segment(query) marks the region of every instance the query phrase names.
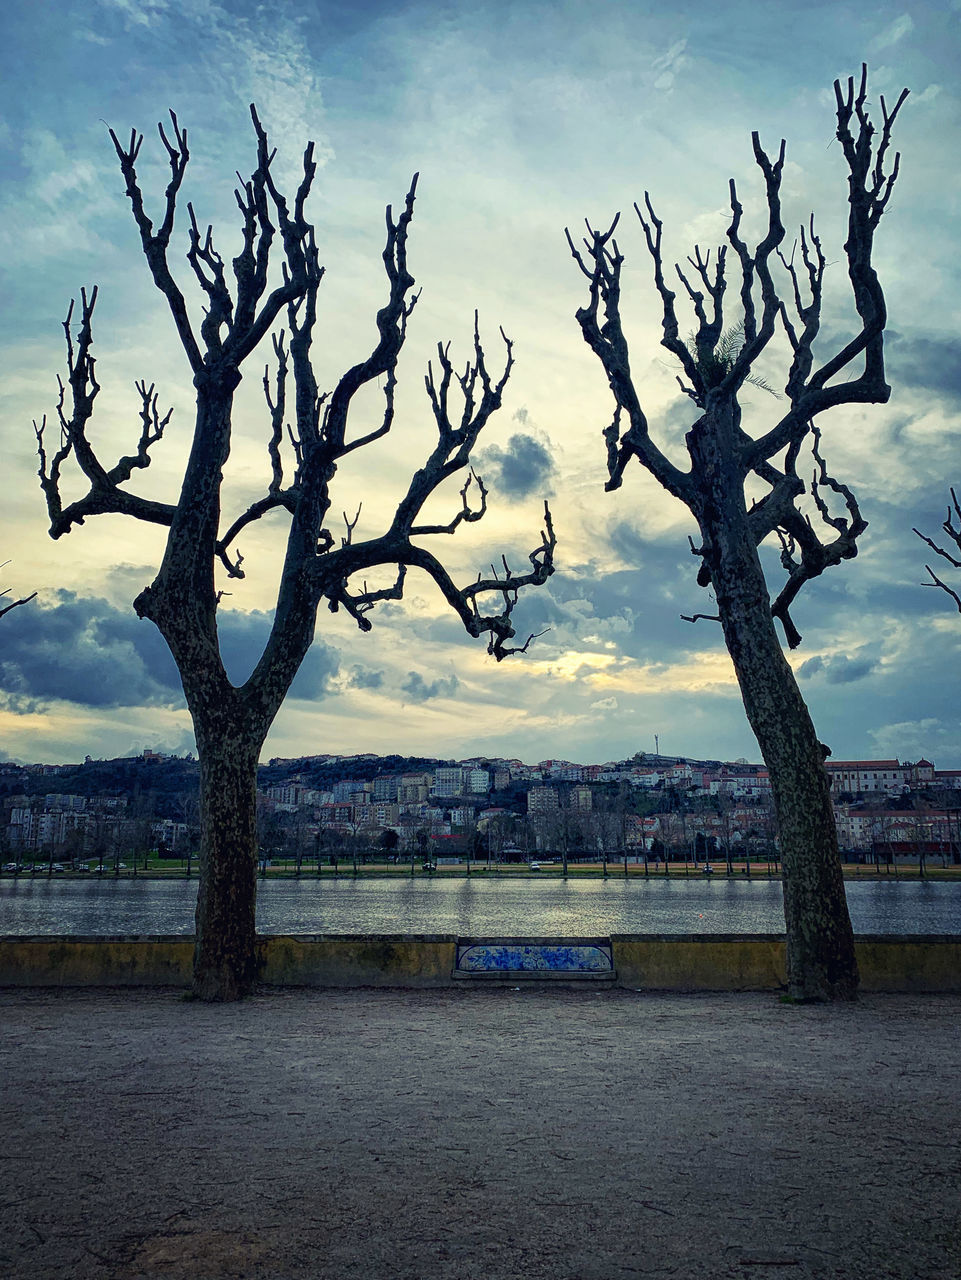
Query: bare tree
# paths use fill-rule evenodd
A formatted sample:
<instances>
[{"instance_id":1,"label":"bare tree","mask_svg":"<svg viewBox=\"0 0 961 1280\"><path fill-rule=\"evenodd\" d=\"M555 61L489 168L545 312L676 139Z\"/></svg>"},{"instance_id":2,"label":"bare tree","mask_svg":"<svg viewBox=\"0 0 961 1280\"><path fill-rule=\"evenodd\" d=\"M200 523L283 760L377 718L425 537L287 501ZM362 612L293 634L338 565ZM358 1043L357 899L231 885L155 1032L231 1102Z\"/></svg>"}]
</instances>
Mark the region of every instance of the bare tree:
<instances>
[{"instance_id":1,"label":"bare tree","mask_svg":"<svg viewBox=\"0 0 961 1280\"><path fill-rule=\"evenodd\" d=\"M34 592L29 596L17 599L5 604L0 605L0 618L14 609L34 599L38 593ZM9 594L10 588L0 589L0 601ZM2 568L9 564L9 561L5 561L0 566Z\"/></svg>"},{"instance_id":2,"label":"bare tree","mask_svg":"<svg viewBox=\"0 0 961 1280\"><path fill-rule=\"evenodd\" d=\"M681 365L680 387L694 405L694 421L685 438L691 467L682 471L655 444L632 377L620 312L621 253L614 235L617 217L606 232L589 227L581 250L568 235L569 247L590 285L589 303L576 313L585 339L603 365L615 402L614 420L606 430L610 491L620 486L627 464L635 457L669 492L687 505L699 525L700 541L690 548L699 561L698 584L713 590L717 611L696 615L720 621L748 715L770 773L777 810L783 866L790 992L798 999L854 998L858 977L821 745L774 628L779 618L791 649L801 641L789 611L803 583L857 553L857 539L866 526L852 491L829 474L819 450L818 416L841 404L887 402L883 354L885 299L871 260L874 236L898 175L899 156L886 168L892 129L907 90L889 111L882 96L880 134L867 116L867 69L863 68L859 84L835 82L837 131L848 173L848 232L844 250L860 327L831 357L818 364L814 345L820 331L826 259L812 217L789 256L784 255L780 191L786 144L773 161L753 133L753 154L764 181L768 225L753 251L742 237L742 208L733 179L730 183L731 220L727 229L737 301L725 314L729 246L704 253L699 246L676 272L698 324L689 342L682 341L674 293L665 278L661 223L647 194L637 212L653 265L654 282L662 305L662 344ZM784 388L787 404L771 428L756 438L742 427L739 395L747 383L766 386L753 370L780 327L792 352ZM757 548L772 536L778 539L787 580L772 602ZM804 442L813 445L814 475L808 487L797 469ZM797 502L808 488L812 513L805 516ZM847 514L831 514L829 495L843 502ZM761 500L749 502L746 488L764 486ZM778 260L783 268L782 288L774 279ZM811 516L824 525L820 535Z\"/></svg>"},{"instance_id":3,"label":"bare tree","mask_svg":"<svg viewBox=\"0 0 961 1280\"><path fill-rule=\"evenodd\" d=\"M333 482L341 460L387 435L393 427L398 360L417 297L407 258L408 233L414 210L416 175L398 217L386 209L386 300L376 316L378 339L370 354L347 371L330 393L320 391L310 356L322 270L313 229L304 212L316 169L311 142L303 154L303 177L291 205L275 184L267 135L251 106L257 142L257 166L236 191L243 245L231 264L234 279L189 202L186 257L204 299L204 317L196 333L168 258L178 199L189 158L187 134L171 111L169 126L158 126L171 171L158 226L149 216L135 166L144 136L132 130L127 144L110 131L148 267L168 306L196 391L196 419L179 497L170 503L139 496L126 487L170 425L153 383L138 381L140 432L135 451L108 468L100 461L87 431L98 392L91 327L98 289L82 293L78 328L72 303L65 322L68 380L60 383L57 447L48 452L44 420L36 429L51 536L57 539L91 516L110 511L167 528L165 552L157 576L133 602L137 613L159 627L177 663L194 727L200 763L202 824L193 991L202 999L236 999L250 990L258 969L255 932L256 770L261 744L313 639L319 603L347 612L363 632L371 630L370 611L381 601L401 599L410 568L429 575L472 637L488 636L488 650L498 661L530 644L514 644L513 610L523 586L543 584L553 571L554 533L546 503L544 532L524 574L507 567L460 588L423 539L449 533L485 514L487 491L468 463L478 435L498 407L513 364L512 344L504 334L504 365L498 378L489 374L475 316L472 358L457 372L446 344L424 379L438 438L378 536L357 538L355 516L338 539L328 526ZM289 529L272 627L260 660L248 680L237 687L227 677L218 642L216 570L235 580L244 576L237 538L267 512L287 512ZM228 524L222 519L223 470L231 445L233 400L244 363L270 334L275 362L262 375L268 410L269 479L264 494ZM421 510L444 482L467 468L458 510L446 525L424 521ZM347 419L359 390L381 384L385 410L376 428L352 436ZM84 496L67 504L61 498L61 473L71 454L90 486ZM391 585L369 589L364 575L389 565ZM268 272L279 241L281 273ZM285 313L289 337L273 329ZM285 448L293 458L292 475L285 475Z\"/></svg>"},{"instance_id":4,"label":"bare tree","mask_svg":"<svg viewBox=\"0 0 961 1280\"><path fill-rule=\"evenodd\" d=\"M948 508L946 517L942 524L943 532L956 549L961 556L961 507L955 488L950 488L951 504ZM946 550L929 537L914 528L914 532L940 557L946 561L955 569L961 569L961 560L954 554ZM940 578L928 564L924 567L932 580L924 585L938 587L952 598L961 613L961 594Z\"/></svg>"}]
</instances>

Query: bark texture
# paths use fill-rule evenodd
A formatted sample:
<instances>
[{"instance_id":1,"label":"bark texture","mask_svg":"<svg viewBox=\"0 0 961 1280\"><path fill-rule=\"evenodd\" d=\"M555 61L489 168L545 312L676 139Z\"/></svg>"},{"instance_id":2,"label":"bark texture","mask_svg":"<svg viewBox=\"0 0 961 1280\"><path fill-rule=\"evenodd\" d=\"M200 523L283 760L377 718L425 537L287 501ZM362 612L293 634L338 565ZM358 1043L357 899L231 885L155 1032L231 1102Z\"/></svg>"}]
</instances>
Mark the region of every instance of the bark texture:
<instances>
[{"instance_id":1,"label":"bark texture","mask_svg":"<svg viewBox=\"0 0 961 1280\"><path fill-rule=\"evenodd\" d=\"M749 720L771 778L782 865L789 991L796 1000L849 999L856 995L858 980L853 933L847 908L828 775L823 766L823 750L805 702L776 635L766 580L742 510L733 508L723 520L704 521L717 553L712 564L712 581L723 632Z\"/></svg>"},{"instance_id":2,"label":"bark texture","mask_svg":"<svg viewBox=\"0 0 961 1280\"><path fill-rule=\"evenodd\" d=\"M858 976L822 746L774 628L779 618L791 649L802 641L790 611L805 582L857 554L857 539L867 526L852 490L829 473L820 451L818 416L840 404L885 402L891 393L884 376L883 341L886 313L883 292L871 262L874 235L896 180L900 157L888 160L891 131L908 91L904 90L890 112L882 95L880 134L867 115L867 69L863 66L859 84L835 82L837 134L848 171L848 229L845 256L860 327L834 355L818 366L815 359L827 262L812 219L801 227L793 251L785 257L780 195L786 143L772 159L753 134L753 153L764 182L768 226L753 249L741 237L742 206L732 179L727 244L706 252L699 247L674 271L694 313L695 331L682 341L675 296L665 277L661 224L648 194L635 207L653 265L654 283L662 304L662 343L682 368L677 383L698 412L686 439L690 468L676 467L653 441L634 380L620 314L621 253L614 235L620 215L605 232L588 225L582 248L567 234L573 257L590 284L589 302L576 313L584 338L604 367L615 403L613 422L605 429L610 489L620 487L627 465L636 458L668 491L687 505L699 525L698 584L713 591L717 611L688 617L720 622L747 713L771 778L782 860L790 993L802 1000L852 999L856 995ZM740 396L747 385L787 400L787 408L769 430L755 438L741 426ZM753 371L780 326L793 353L780 394ZM787 579L772 601L758 552L761 542L776 537ZM804 450L814 466L808 483L797 470ZM747 502L747 483L764 488L761 499ZM737 284L737 302L725 300L730 275Z\"/></svg>"},{"instance_id":3,"label":"bark texture","mask_svg":"<svg viewBox=\"0 0 961 1280\"><path fill-rule=\"evenodd\" d=\"M249 992L257 978L255 912L258 839L256 791L258 751L242 735L220 734L199 754L201 769L201 837L199 859L200 878L196 914L194 993L203 1000L236 1000Z\"/></svg>"},{"instance_id":4,"label":"bark texture","mask_svg":"<svg viewBox=\"0 0 961 1280\"><path fill-rule=\"evenodd\" d=\"M426 388L438 439L379 535L355 539L359 513L337 538L326 523L340 459L387 436L393 426L397 364L417 297L407 259L407 240L414 209L416 174L397 218L388 206L384 253L387 300L376 316L377 339L371 353L352 366L329 392L319 390L310 353L323 270L305 207L315 173L312 142L303 153L303 179L291 203L274 184L267 134L252 106L257 165L235 193L242 224L242 250L232 262L233 285L209 228L202 230L188 202L187 260L204 298L203 319L197 335L167 256L189 153L186 133L173 113L159 132L171 168L159 226L148 216L135 165L144 139L133 130L126 145L110 131L147 264L167 304L196 389L196 412L190 451L178 498L168 504L139 496L127 486L169 426L153 384L138 381L141 427L137 450L104 467L86 434L98 393L91 327L98 291L82 292L78 323L71 303L65 322L68 380L59 382L57 448L48 452L46 417L35 428L51 536L58 539L92 515L111 512L158 524L169 531L157 578L135 600L135 611L160 629L178 666L194 728L201 768L201 838L194 988L203 1000L234 1000L249 992L256 978L255 908L257 845L256 768L262 743L313 640L319 605L346 611L364 633L372 628L368 615L381 601L401 599L409 568L429 575L472 637L488 636L488 651L498 660L528 648L534 636L514 645L513 610L524 587L544 584L552 573L555 541L550 509L544 504L544 529L525 572L503 571L459 587L422 540L483 518L488 492L470 465L471 449L500 402L513 365L513 345L503 332L504 366L498 378L489 374L475 312L472 356L462 373L455 372L448 344L438 344L436 366L428 366ZM272 628L261 658L242 687L229 682L220 651L216 618L224 593L217 576L239 581L245 576L237 539L267 512L285 512L290 521ZM234 396L245 362L269 335L274 358L264 371L269 479L263 494L223 529L223 470L231 448ZM423 507L450 479L466 470L459 507L447 525L419 523ZM370 384L381 386L385 404L379 426L352 436L350 412L355 395ZM71 456L90 486L82 498L63 504L60 475ZM368 590L365 574L388 566L394 584ZM280 284L268 290L268 264L279 249Z\"/></svg>"}]
</instances>

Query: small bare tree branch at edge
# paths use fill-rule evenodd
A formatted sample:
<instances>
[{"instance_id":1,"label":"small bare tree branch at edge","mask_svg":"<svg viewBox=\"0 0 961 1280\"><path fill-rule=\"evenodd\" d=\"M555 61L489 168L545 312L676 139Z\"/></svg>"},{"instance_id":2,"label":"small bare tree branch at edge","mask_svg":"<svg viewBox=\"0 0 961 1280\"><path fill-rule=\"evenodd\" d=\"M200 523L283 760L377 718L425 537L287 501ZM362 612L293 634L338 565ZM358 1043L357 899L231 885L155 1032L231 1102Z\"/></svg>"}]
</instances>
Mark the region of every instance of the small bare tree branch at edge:
<instances>
[{"instance_id":1,"label":"small bare tree branch at edge","mask_svg":"<svg viewBox=\"0 0 961 1280\"><path fill-rule=\"evenodd\" d=\"M942 532L954 545L958 554L951 553L915 527L912 531L940 557L955 569L961 569L961 512L961 507L955 488L950 488L951 504L948 508L946 517L942 524ZM924 567L932 580L922 585L938 588L946 593L954 602L959 612L961 612L961 594L936 574L929 564Z\"/></svg>"},{"instance_id":2,"label":"small bare tree branch at edge","mask_svg":"<svg viewBox=\"0 0 961 1280\"><path fill-rule=\"evenodd\" d=\"M606 431L610 491L620 486L628 463L636 458L669 492L687 505L699 525L698 584L711 589L747 714L771 776L782 856L789 993L798 1000L854 999L859 979L822 746L774 628L779 618L791 649L802 639L789 612L803 584L857 553L857 539L866 526L852 491L830 475L820 452L819 414L845 403L885 403L890 396L883 361L884 297L871 261L874 235L897 178L900 157L888 158L892 129L907 89L890 111L882 96L880 130L868 119L866 66L859 81L835 82L837 132L848 173L847 267L861 327L828 360L815 359L827 262L811 217L790 254L785 256L780 197L785 142L772 160L753 133L753 155L763 178L767 210L765 233L753 249L741 238L742 206L732 179L727 245L705 254L698 248L675 272L697 321L691 340L682 341L674 293L665 277L661 222L647 193L637 210L662 308L662 344L680 364L678 383L695 408L686 440L690 469L678 469L653 441L631 372L620 312L621 251L614 236L617 218L605 232L588 225L582 247L567 234L572 254L589 283L589 302L576 313L584 338L604 368L615 402L613 421ZM780 326L790 350L782 413L772 427L755 439L741 425L740 391L749 381L771 390L751 372ZM787 579L772 601L757 549L768 538L778 538ZM813 444L814 476L807 482L797 469L803 443ZM744 490L748 481L766 486L761 500L749 503ZM736 291L725 328L725 295L730 274ZM807 490L817 517L803 514L796 502ZM831 514L827 494L843 503L844 515Z\"/></svg>"},{"instance_id":3,"label":"small bare tree branch at edge","mask_svg":"<svg viewBox=\"0 0 961 1280\"><path fill-rule=\"evenodd\" d=\"M0 618L14 609L24 604L28 603L36 597L37 593L33 592L31 595L11 601L7 603L0 603L0 612ZM0 602L10 593L10 588L5 588L0 591ZM10 561L0 562L0 569L4 568Z\"/></svg>"},{"instance_id":4,"label":"small bare tree branch at edge","mask_svg":"<svg viewBox=\"0 0 961 1280\"><path fill-rule=\"evenodd\" d=\"M60 381L55 446L47 445L47 419L35 427L51 536L57 539L95 514L122 513L169 530L158 576L133 602L138 615L157 624L177 663L195 732L200 765L201 841L193 989L202 1000L238 1000L251 990L259 968L254 914L256 882L256 769L263 741L313 640L319 602L348 613L363 632L371 629L370 613L380 601L402 599L409 568L430 576L472 637L488 636L488 650L497 660L527 649L533 637L516 644L512 613L523 588L544 584L553 572L555 537L547 504L544 529L526 572L503 571L459 587L422 539L484 516L487 490L471 470L460 494L460 508L446 526L421 523L422 508L446 481L469 466L471 449L500 402L514 361L511 341L503 334L501 374L490 374L475 315L472 358L457 371L446 344L426 373L426 394L436 425L436 442L378 537L357 538L355 517L337 538L328 526L332 486L341 459L387 435L393 427L397 364L417 297L407 259L408 233L414 210L416 175L398 217L387 207L384 261L387 298L375 317L379 337L370 354L346 372L330 393L320 391L310 356L323 269L305 207L316 169L311 142L303 155L303 176L291 205L275 184L267 135L253 106L257 166L235 192L242 225L242 248L228 268L188 203L188 262L205 301L198 334L167 259L177 202L189 158L187 134L171 111L169 126L158 126L171 171L158 226L148 214L135 166L144 137L133 130L127 143L111 133L147 264L172 316L196 389L196 420L179 498L170 504L138 496L127 487L171 423L153 383L138 382L140 428L136 450L110 467L103 465L87 433L99 387L92 350L96 290L82 292L79 316L72 305L65 321L67 381ZM236 540L252 522L281 509L289 518L285 557L269 639L251 677L238 688L227 677L218 642L216 569L235 580L245 576ZM241 366L270 334L274 358L262 374L267 406L269 477L265 492L225 528L221 514L223 471L231 445L233 394L241 379ZM376 428L352 436L347 419L358 391L381 380L385 407ZM66 505L61 497L61 472L71 456L90 486L84 496ZM392 586L368 590L365 574L391 565ZM283 276L269 289L268 264L279 240ZM284 467L284 438L294 461L289 476Z\"/></svg>"}]
</instances>

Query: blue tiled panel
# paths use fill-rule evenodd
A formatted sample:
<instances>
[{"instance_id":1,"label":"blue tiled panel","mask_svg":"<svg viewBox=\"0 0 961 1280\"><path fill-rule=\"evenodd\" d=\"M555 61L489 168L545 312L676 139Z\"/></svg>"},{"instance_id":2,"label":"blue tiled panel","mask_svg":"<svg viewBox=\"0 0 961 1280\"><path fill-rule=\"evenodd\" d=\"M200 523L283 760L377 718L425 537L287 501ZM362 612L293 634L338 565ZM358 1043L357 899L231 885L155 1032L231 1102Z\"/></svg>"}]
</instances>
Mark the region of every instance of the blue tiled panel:
<instances>
[{"instance_id":1,"label":"blue tiled panel","mask_svg":"<svg viewBox=\"0 0 961 1280\"><path fill-rule=\"evenodd\" d=\"M611 972L613 968L610 946L570 943L559 944L497 943L477 943L458 947L457 968L459 972L535 972L539 971L566 972Z\"/></svg>"}]
</instances>

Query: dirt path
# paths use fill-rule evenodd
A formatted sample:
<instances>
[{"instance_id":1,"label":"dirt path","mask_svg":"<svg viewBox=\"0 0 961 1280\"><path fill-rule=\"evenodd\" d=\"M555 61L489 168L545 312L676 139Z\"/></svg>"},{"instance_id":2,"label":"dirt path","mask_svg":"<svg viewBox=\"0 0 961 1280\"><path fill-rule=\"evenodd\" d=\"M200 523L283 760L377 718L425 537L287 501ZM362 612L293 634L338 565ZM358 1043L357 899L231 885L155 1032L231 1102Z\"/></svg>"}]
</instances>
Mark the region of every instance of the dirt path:
<instances>
[{"instance_id":1,"label":"dirt path","mask_svg":"<svg viewBox=\"0 0 961 1280\"><path fill-rule=\"evenodd\" d=\"M238 1007L199 1006L167 991L0 991L0 1275L28 1280L246 1277L257 1280L609 1280L637 1276L802 1280L807 1277L948 1280L961 1278L961 997L867 997L852 1007L790 1007L767 995L681 995L488 989L481 991L290 991L265 993Z\"/></svg>"}]
</instances>

